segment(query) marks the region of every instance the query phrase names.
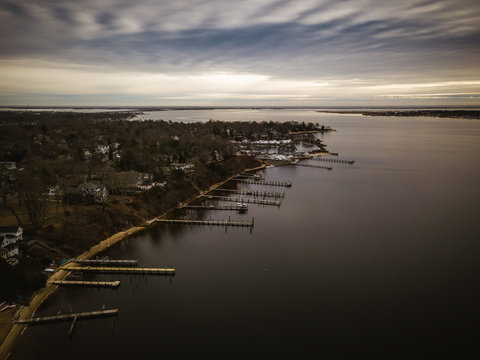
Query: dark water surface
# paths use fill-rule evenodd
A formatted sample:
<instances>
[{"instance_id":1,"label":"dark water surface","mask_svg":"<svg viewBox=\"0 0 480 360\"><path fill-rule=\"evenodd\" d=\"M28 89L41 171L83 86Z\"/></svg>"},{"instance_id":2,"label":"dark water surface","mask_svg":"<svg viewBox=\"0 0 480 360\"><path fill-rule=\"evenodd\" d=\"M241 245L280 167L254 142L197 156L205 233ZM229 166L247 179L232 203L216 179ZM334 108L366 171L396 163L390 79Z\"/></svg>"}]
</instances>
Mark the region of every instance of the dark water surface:
<instances>
[{"instance_id":1,"label":"dark water surface","mask_svg":"<svg viewBox=\"0 0 480 360\"><path fill-rule=\"evenodd\" d=\"M120 309L119 317L80 321L72 338L67 335L68 323L28 327L10 359L46 359L54 356L81 359L173 358L205 355L215 358L304 358L313 352L316 358L337 358L381 355L385 358L412 358L448 355L452 358L472 358L478 354L480 215L480 121L449 119L369 117L311 113L312 119L339 130L323 136L329 149L340 153L340 157L355 160L355 165L335 165L332 171L302 167L269 168L263 173L269 180L293 180L280 208L251 205L246 215L223 212L203 212L205 218L224 219L229 217L245 220L255 219L254 230L162 225L123 241L105 253L112 258L138 258L140 266L175 267L175 277L115 275L97 275L90 278L122 281L119 289L59 289L36 313L42 315L98 309L103 306ZM273 190L265 187L242 184L240 188Z\"/></svg>"}]
</instances>

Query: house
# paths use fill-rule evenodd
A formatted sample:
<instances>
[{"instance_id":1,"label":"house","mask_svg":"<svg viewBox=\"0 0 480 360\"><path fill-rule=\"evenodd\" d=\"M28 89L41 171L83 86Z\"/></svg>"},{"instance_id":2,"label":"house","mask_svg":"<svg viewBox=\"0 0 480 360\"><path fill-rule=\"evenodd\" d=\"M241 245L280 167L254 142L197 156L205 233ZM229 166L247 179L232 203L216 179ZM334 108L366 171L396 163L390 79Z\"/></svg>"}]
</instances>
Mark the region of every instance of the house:
<instances>
[{"instance_id":1,"label":"house","mask_svg":"<svg viewBox=\"0 0 480 360\"><path fill-rule=\"evenodd\" d=\"M92 183L88 183L66 188L65 193L64 201L67 203L82 204L89 205L87 204L99 203L101 204L106 202L108 195L108 191L105 185L96 185Z\"/></svg>"},{"instance_id":2,"label":"house","mask_svg":"<svg viewBox=\"0 0 480 360\"><path fill-rule=\"evenodd\" d=\"M106 154L109 152L109 146L107 145L101 145L97 146L95 150L97 153L101 153L105 155Z\"/></svg>"},{"instance_id":3,"label":"house","mask_svg":"<svg viewBox=\"0 0 480 360\"><path fill-rule=\"evenodd\" d=\"M47 188L47 192L43 194L50 197L52 197L58 196L62 195L62 191L60 189L58 185L54 185L56 186L51 186Z\"/></svg>"},{"instance_id":4,"label":"house","mask_svg":"<svg viewBox=\"0 0 480 360\"><path fill-rule=\"evenodd\" d=\"M85 183L87 184L82 184L78 186L77 191L80 195L90 203L93 200L94 203L105 203L108 196L108 191L104 185L96 185L92 183Z\"/></svg>"},{"instance_id":5,"label":"house","mask_svg":"<svg viewBox=\"0 0 480 360\"><path fill-rule=\"evenodd\" d=\"M186 173L190 173L194 172L194 164L178 163L171 163L170 166L173 170L178 170L182 171Z\"/></svg>"},{"instance_id":6,"label":"house","mask_svg":"<svg viewBox=\"0 0 480 360\"><path fill-rule=\"evenodd\" d=\"M19 226L12 226L8 227L2 226L0 229L0 239L1 243L0 252L0 257L7 259L19 255L19 251L17 242L23 240L23 229Z\"/></svg>"},{"instance_id":7,"label":"house","mask_svg":"<svg viewBox=\"0 0 480 360\"><path fill-rule=\"evenodd\" d=\"M23 228L19 226L0 226L0 239L6 237L15 239L15 241L23 240Z\"/></svg>"},{"instance_id":8,"label":"house","mask_svg":"<svg viewBox=\"0 0 480 360\"><path fill-rule=\"evenodd\" d=\"M16 162L10 161L0 161L0 168L3 169L8 170L12 170L16 169Z\"/></svg>"}]
</instances>

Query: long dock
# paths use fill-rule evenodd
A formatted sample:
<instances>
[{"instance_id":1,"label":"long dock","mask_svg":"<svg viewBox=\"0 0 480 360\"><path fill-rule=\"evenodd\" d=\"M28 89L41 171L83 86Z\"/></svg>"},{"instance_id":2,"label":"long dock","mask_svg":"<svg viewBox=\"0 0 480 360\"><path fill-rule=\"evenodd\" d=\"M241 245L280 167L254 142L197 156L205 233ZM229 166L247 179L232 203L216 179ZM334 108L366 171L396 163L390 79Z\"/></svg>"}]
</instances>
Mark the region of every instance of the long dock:
<instances>
[{"instance_id":1,"label":"long dock","mask_svg":"<svg viewBox=\"0 0 480 360\"><path fill-rule=\"evenodd\" d=\"M353 164L356 162L353 160L338 159L326 158L321 156L311 157L312 160L319 161L329 162L338 163Z\"/></svg>"},{"instance_id":2,"label":"long dock","mask_svg":"<svg viewBox=\"0 0 480 360\"><path fill-rule=\"evenodd\" d=\"M248 189L248 190L227 189L219 188L215 188L217 189L213 189L213 191L217 191L228 192L235 194L251 196L257 197L261 197L266 198L264 197L277 198L284 198L286 193L261 191L253 190Z\"/></svg>"},{"instance_id":3,"label":"long dock","mask_svg":"<svg viewBox=\"0 0 480 360\"><path fill-rule=\"evenodd\" d=\"M71 261L79 264L94 265L105 265L126 266L135 266L138 264L138 260L130 260L108 259L89 259L87 260L75 259Z\"/></svg>"},{"instance_id":4,"label":"long dock","mask_svg":"<svg viewBox=\"0 0 480 360\"><path fill-rule=\"evenodd\" d=\"M240 209L236 206L232 205L219 206L221 205L187 205L182 207L182 209L186 209L205 210L226 210L237 211Z\"/></svg>"},{"instance_id":5,"label":"long dock","mask_svg":"<svg viewBox=\"0 0 480 360\"><path fill-rule=\"evenodd\" d=\"M110 282L104 281L83 281L63 280L55 280L47 282L49 283L49 284L61 286L65 286L96 287L107 287L116 288L120 285L120 281L114 281Z\"/></svg>"},{"instance_id":6,"label":"long dock","mask_svg":"<svg viewBox=\"0 0 480 360\"><path fill-rule=\"evenodd\" d=\"M89 272L102 273L114 273L137 274L150 274L167 275L171 275L175 274L175 269L171 268L147 268L135 267L131 268L127 267L92 267L88 266L84 267L81 266L77 267L70 266L68 267L61 267L62 270L75 271Z\"/></svg>"},{"instance_id":7,"label":"long dock","mask_svg":"<svg viewBox=\"0 0 480 360\"><path fill-rule=\"evenodd\" d=\"M330 166L325 166L312 164L296 163L293 165L298 166L308 167L315 168L324 169L328 170L332 170L332 167Z\"/></svg>"},{"instance_id":8,"label":"long dock","mask_svg":"<svg viewBox=\"0 0 480 360\"><path fill-rule=\"evenodd\" d=\"M67 321L85 318L91 318L109 316L117 315L119 311L118 309L108 309L110 310L105 310L86 312L75 313L58 315L41 317L35 317L19 320L14 321L15 324L39 324L52 322L56 322Z\"/></svg>"},{"instance_id":9,"label":"long dock","mask_svg":"<svg viewBox=\"0 0 480 360\"><path fill-rule=\"evenodd\" d=\"M216 200L233 202L242 203L249 203L263 205L267 205L280 206L281 202L280 201L272 200L261 200L253 198L241 198L225 196L204 195L202 196L211 199L216 199Z\"/></svg>"},{"instance_id":10,"label":"long dock","mask_svg":"<svg viewBox=\"0 0 480 360\"><path fill-rule=\"evenodd\" d=\"M259 175L244 174L240 174L236 176L238 177L251 178L251 179L264 180L264 177L263 177Z\"/></svg>"},{"instance_id":11,"label":"long dock","mask_svg":"<svg viewBox=\"0 0 480 360\"><path fill-rule=\"evenodd\" d=\"M277 181L259 180L243 179L236 178L231 180L243 183L258 185L271 186L277 186L290 187L292 186L292 182Z\"/></svg>"},{"instance_id":12,"label":"long dock","mask_svg":"<svg viewBox=\"0 0 480 360\"><path fill-rule=\"evenodd\" d=\"M166 223L181 224L204 225L215 226L250 227L254 227L254 221L250 222L246 222L226 220L199 220L177 219L156 219L157 223L158 222Z\"/></svg>"}]
</instances>

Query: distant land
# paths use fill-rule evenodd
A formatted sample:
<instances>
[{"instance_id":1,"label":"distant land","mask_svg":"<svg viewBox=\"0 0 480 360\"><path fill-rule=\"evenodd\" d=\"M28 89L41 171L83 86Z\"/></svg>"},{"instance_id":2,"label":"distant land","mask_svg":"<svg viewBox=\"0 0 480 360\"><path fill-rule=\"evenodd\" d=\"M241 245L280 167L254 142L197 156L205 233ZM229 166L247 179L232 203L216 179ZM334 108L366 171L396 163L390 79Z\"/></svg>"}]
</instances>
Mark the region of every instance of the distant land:
<instances>
[{"instance_id":1,"label":"distant land","mask_svg":"<svg viewBox=\"0 0 480 360\"><path fill-rule=\"evenodd\" d=\"M386 116L409 117L428 117L451 118L476 119L480 119L480 110L450 110L428 109L419 109L417 110L395 110L383 111L379 110L373 111L357 111L359 110L351 111L319 111L317 112L329 113L352 114L360 114L366 116Z\"/></svg>"},{"instance_id":2,"label":"distant land","mask_svg":"<svg viewBox=\"0 0 480 360\"><path fill-rule=\"evenodd\" d=\"M234 109L273 109L278 110L301 109L324 110L320 112L325 112L340 113L334 110L339 110L343 113L365 114L370 111L373 113L367 115L379 115L379 111L391 112L394 113L408 111L415 112L431 111L435 112L442 111L467 111L480 112L480 105L472 106L385 106L265 106L172 106L126 106L120 105L116 106L112 105L96 106L67 106L45 105L37 106L33 105L23 106L18 105L12 106L4 105L0 107L1 111L15 110L13 111L30 110L41 110L46 111L51 110L94 110L99 109L133 111L161 111L184 110L214 110L219 109L223 110ZM414 115L401 115L404 116L416 116Z\"/></svg>"}]
</instances>

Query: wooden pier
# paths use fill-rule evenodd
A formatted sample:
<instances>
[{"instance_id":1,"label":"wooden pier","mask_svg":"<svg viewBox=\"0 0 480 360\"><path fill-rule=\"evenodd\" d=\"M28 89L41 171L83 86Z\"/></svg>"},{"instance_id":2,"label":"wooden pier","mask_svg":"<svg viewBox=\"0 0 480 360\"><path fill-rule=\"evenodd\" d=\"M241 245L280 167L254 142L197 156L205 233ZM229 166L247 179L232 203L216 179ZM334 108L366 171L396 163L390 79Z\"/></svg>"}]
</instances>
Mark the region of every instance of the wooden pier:
<instances>
[{"instance_id":1,"label":"wooden pier","mask_svg":"<svg viewBox=\"0 0 480 360\"><path fill-rule=\"evenodd\" d=\"M68 267L61 267L62 270L73 271L91 272L100 273L113 273L136 274L147 274L170 275L175 275L175 269L171 268L151 268L131 267L133 268L125 267L95 267L85 266L76 267L70 266Z\"/></svg>"},{"instance_id":2,"label":"wooden pier","mask_svg":"<svg viewBox=\"0 0 480 360\"><path fill-rule=\"evenodd\" d=\"M247 189L249 190L243 190L229 189L217 188L212 190L217 191L229 192L235 194L251 196L256 197L260 197L267 198L265 197L276 198L283 198L285 197L285 193L275 192L270 192L253 190Z\"/></svg>"},{"instance_id":3,"label":"wooden pier","mask_svg":"<svg viewBox=\"0 0 480 360\"><path fill-rule=\"evenodd\" d=\"M104 310L88 312L84 312L67 314L58 315L41 317L35 317L19 320L14 321L15 324L39 324L55 322L67 321L79 319L101 317L118 315L119 309L110 309L108 310Z\"/></svg>"},{"instance_id":4,"label":"wooden pier","mask_svg":"<svg viewBox=\"0 0 480 360\"><path fill-rule=\"evenodd\" d=\"M313 157L312 160L319 161L329 162L336 163L353 164L356 162L353 160L335 159L327 158L319 156L315 156L317 157Z\"/></svg>"},{"instance_id":5,"label":"wooden pier","mask_svg":"<svg viewBox=\"0 0 480 360\"><path fill-rule=\"evenodd\" d=\"M61 286L70 286L91 287L107 287L116 288L120 285L120 281L110 281L112 282L104 281L83 281L63 280L55 280L47 282L49 283L49 284Z\"/></svg>"},{"instance_id":6,"label":"wooden pier","mask_svg":"<svg viewBox=\"0 0 480 360\"><path fill-rule=\"evenodd\" d=\"M216 200L233 202L240 203L249 203L261 205L267 205L280 206L281 202L280 201L272 200L261 200L253 198L240 198L225 196L224 196L203 195L203 197Z\"/></svg>"},{"instance_id":7,"label":"wooden pier","mask_svg":"<svg viewBox=\"0 0 480 360\"><path fill-rule=\"evenodd\" d=\"M138 264L138 260L130 260L108 259L89 259L87 260L75 259L71 261L79 264L92 265L102 265L123 266L135 266Z\"/></svg>"},{"instance_id":8,"label":"wooden pier","mask_svg":"<svg viewBox=\"0 0 480 360\"><path fill-rule=\"evenodd\" d=\"M259 180L235 178L231 180L243 183L258 185L271 186L275 186L290 187L292 186L292 182L277 181Z\"/></svg>"},{"instance_id":9,"label":"wooden pier","mask_svg":"<svg viewBox=\"0 0 480 360\"><path fill-rule=\"evenodd\" d=\"M197 225L220 226L244 227L253 227L254 223L253 218L251 222L246 222L226 220L199 220L177 219L156 219L157 222L177 224L188 224Z\"/></svg>"},{"instance_id":10,"label":"wooden pier","mask_svg":"<svg viewBox=\"0 0 480 360\"><path fill-rule=\"evenodd\" d=\"M237 176L237 177L241 177L253 179L260 180L264 180L264 178L263 177L259 175L244 174L240 174L238 175Z\"/></svg>"},{"instance_id":11,"label":"wooden pier","mask_svg":"<svg viewBox=\"0 0 480 360\"><path fill-rule=\"evenodd\" d=\"M224 206L216 205L187 205L182 207L182 209L186 209L203 210L220 210L235 211L239 211L240 209L235 205L228 205Z\"/></svg>"},{"instance_id":12,"label":"wooden pier","mask_svg":"<svg viewBox=\"0 0 480 360\"><path fill-rule=\"evenodd\" d=\"M325 166L313 164L296 163L293 165L299 166L315 168L330 170L332 170L332 167L330 166Z\"/></svg>"}]
</instances>

